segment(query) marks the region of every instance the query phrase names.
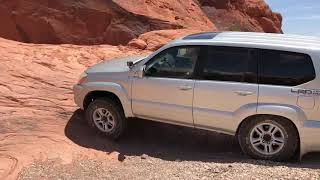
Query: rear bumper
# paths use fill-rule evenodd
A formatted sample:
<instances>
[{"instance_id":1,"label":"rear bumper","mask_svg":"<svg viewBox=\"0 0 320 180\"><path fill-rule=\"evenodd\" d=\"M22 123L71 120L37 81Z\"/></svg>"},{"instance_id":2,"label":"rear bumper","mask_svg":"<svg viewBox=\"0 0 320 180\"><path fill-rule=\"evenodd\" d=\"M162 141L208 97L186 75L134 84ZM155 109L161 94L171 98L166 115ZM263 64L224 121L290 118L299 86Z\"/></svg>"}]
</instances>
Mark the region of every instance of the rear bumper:
<instances>
[{"instance_id":1,"label":"rear bumper","mask_svg":"<svg viewBox=\"0 0 320 180\"><path fill-rule=\"evenodd\" d=\"M307 153L312 152L320 151L320 121L310 120L306 120L303 125L303 126L300 131L300 141L301 145L300 152L301 157Z\"/></svg>"},{"instance_id":2,"label":"rear bumper","mask_svg":"<svg viewBox=\"0 0 320 180\"><path fill-rule=\"evenodd\" d=\"M74 97L74 101L77 105L79 107L82 109L84 109L83 104L84 96L83 91L84 93L83 88L81 85L75 85L73 88Z\"/></svg>"}]
</instances>

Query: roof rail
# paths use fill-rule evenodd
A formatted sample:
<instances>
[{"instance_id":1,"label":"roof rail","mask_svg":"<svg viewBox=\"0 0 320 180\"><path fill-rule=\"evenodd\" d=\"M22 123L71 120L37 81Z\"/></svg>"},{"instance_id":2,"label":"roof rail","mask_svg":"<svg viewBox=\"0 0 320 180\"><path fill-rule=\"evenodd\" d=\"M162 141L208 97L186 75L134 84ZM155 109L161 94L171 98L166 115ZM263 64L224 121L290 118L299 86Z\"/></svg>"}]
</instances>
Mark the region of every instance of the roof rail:
<instances>
[{"instance_id":1,"label":"roof rail","mask_svg":"<svg viewBox=\"0 0 320 180\"><path fill-rule=\"evenodd\" d=\"M198 33L189 35L184 37L183 40L194 40L201 39L199 40L204 39L212 39L220 33L218 32L206 32L202 33Z\"/></svg>"}]
</instances>

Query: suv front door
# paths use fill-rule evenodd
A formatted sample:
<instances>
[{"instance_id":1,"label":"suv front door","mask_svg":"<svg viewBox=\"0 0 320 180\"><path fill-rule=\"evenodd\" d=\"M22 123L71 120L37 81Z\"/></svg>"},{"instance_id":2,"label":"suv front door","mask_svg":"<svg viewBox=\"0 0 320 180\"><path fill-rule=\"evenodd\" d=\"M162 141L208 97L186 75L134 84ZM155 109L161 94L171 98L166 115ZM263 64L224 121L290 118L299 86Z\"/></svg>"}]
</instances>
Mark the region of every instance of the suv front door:
<instances>
[{"instance_id":1,"label":"suv front door","mask_svg":"<svg viewBox=\"0 0 320 180\"><path fill-rule=\"evenodd\" d=\"M183 124L189 126L193 126L192 106L193 100L193 92L195 81L192 79L197 60L198 60L201 48L197 46L181 46L179 47L172 47L161 52L148 61L145 65L145 72L143 78L134 78L132 88L132 106L133 112L137 117L178 124Z\"/></svg>"},{"instance_id":2,"label":"suv front door","mask_svg":"<svg viewBox=\"0 0 320 180\"><path fill-rule=\"evenodd\" d=\"M238 112L240 112L242 108L248 108L253 110L252 114L256 113L258 91L257 76L257 51L245 48L208 46L207 49L206 54L200 64L194 91L194 101L193 105L194 123L195 127L212 130L221 131L232 134L234 133L237 127L236 121Z\"/></svg>"}]
</instances>

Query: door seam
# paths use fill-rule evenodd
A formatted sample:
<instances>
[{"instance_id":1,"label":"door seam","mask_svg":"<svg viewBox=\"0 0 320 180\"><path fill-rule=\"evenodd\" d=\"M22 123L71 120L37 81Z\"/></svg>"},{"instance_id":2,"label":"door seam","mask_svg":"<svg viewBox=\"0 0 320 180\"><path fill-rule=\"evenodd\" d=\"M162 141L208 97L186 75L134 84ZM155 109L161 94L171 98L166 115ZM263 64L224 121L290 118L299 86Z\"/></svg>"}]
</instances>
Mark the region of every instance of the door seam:
<instances>
[{"instance_id":1,"label":"door seam","mask_svg":"<svg viewBox=\"0 0 320 180\"><path fill-rule=\"evenodd\" d=\"M193 128L195 128L194 113L194 97L196 85L196 80L194 80L193 86L192 101L192 116Z\"/></svg>"}]
</instances>

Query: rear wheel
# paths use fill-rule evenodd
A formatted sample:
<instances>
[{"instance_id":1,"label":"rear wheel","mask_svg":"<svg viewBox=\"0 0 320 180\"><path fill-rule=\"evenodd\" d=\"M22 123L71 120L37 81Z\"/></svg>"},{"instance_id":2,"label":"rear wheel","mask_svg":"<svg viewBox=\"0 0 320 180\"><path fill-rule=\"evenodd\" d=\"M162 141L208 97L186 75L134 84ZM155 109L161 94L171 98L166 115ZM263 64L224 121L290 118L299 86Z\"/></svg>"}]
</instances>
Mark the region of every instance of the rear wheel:
<instances>
[{"instance_id":1,"label":"rear wheel","mask_svg":"<svg viewBox=\"0 0 320 180\"><path fill-rule=\"evenodd\" d=\"M294 125L288 120L284 118L277 117L271 116L261 116L252 119L242 124L239 130L238 137L242 150L247 154L252 157L256 159L270 160L279 161L287 160L293 157L298 147L299 137L296 129Z\"/></svg>"},{"instance_id":2,"label":"rear wheel","mask_svg":"<svg viewBox=\"0 0 320 180\"><path fill-rule=\"evenodd\" d=\"M99 98L91 102L86 110L86 117L90 126L100 133L108 137L109 138L116 140L117 139L122 135L126 128L126 119L124 115L123 111L120 105L112 100L108 98Z\"/></svg>"}]
</instances>

